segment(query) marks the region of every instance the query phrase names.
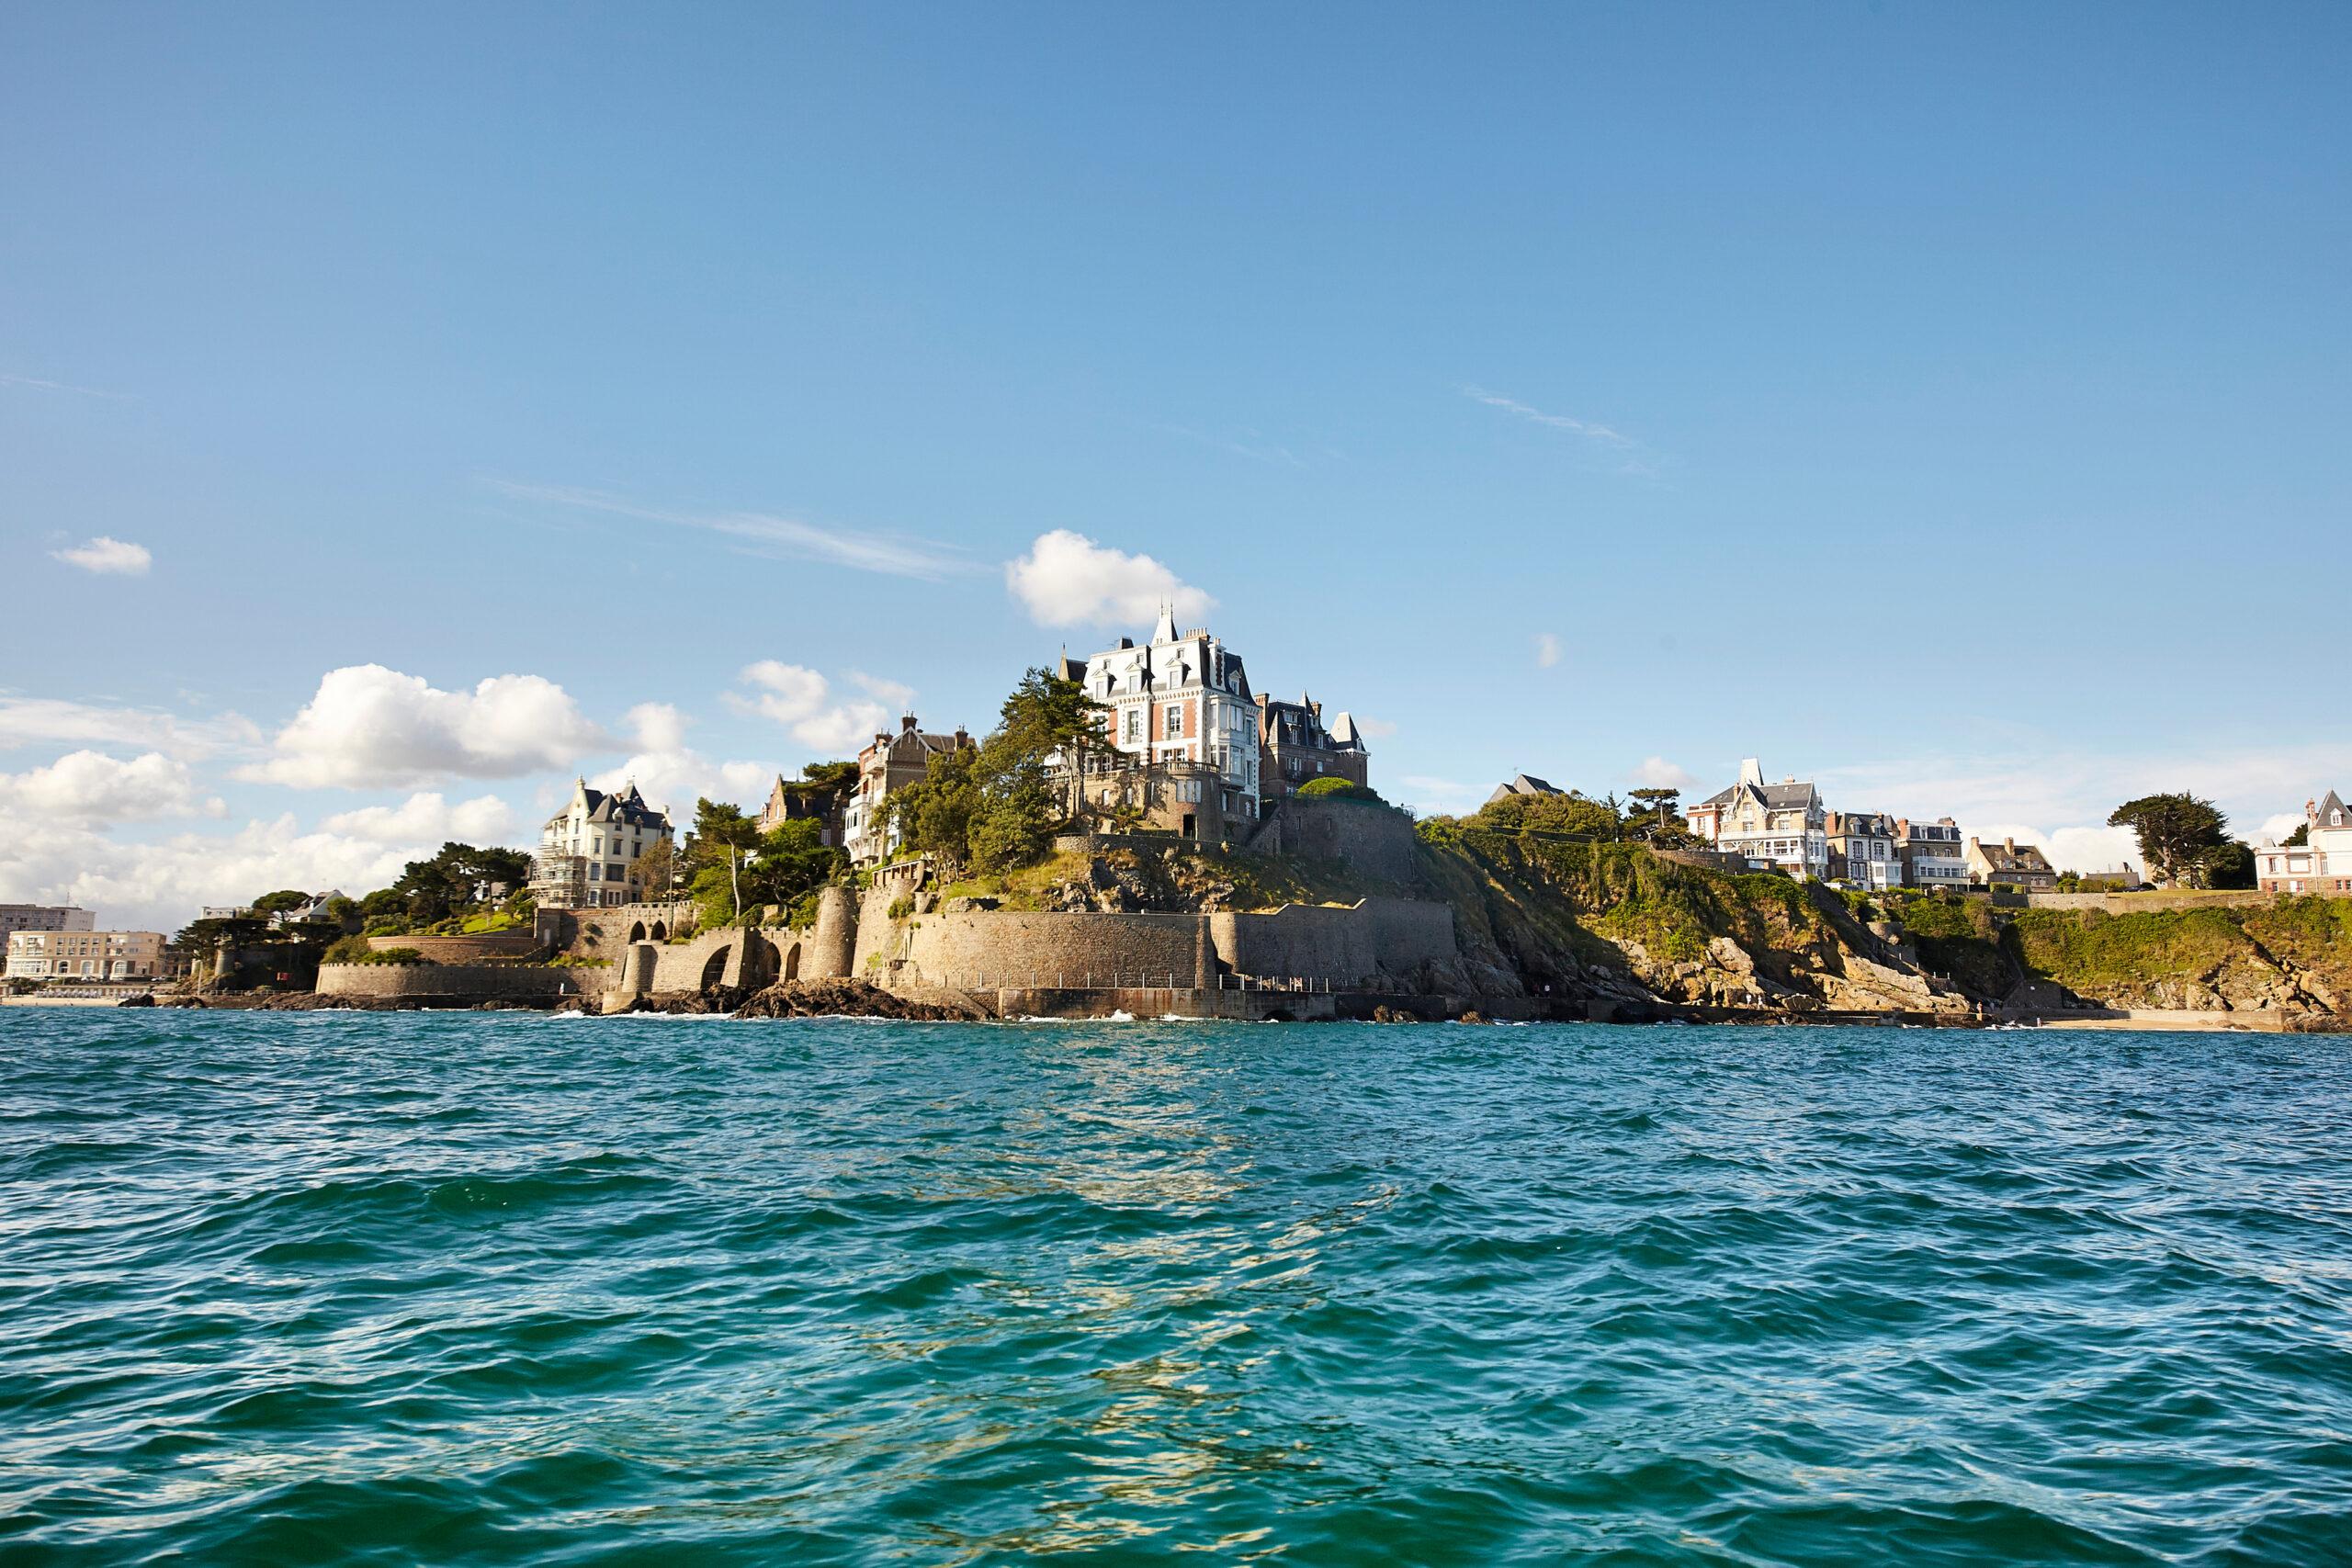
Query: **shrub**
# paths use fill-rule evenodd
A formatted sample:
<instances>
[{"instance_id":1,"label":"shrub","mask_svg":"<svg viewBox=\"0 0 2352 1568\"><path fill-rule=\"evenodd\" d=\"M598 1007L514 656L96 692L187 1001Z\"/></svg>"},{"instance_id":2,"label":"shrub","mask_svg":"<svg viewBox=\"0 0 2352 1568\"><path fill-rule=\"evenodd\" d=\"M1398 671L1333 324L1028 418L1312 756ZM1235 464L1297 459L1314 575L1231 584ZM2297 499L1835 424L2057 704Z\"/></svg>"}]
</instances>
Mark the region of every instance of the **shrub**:
<instances>
[{"instance_id":1,"label":"shrub","mask_svg":"<svg viewBox=\"0 0 2352 1568\"><path fill-rule=\"evenodd\" d=\"M1379 802L1381 797L1368 787L1340 777L1327 775L1311 780L1300 786L1297 793L1301 798L1350 798Z\"/></svg>"},{"instance_id":2,"label":"shrub","mask_svg":"<svg viewBox=\"0 0 2352 1568\"><path fill-rule=\"evenodd\" d=\"M345 936L328 946L323 955L323 962L340 964L363 963L370 960L374 950L363 936Z\"/></svg>"},{"instance_id":3,"label":"shrub","mask_svg":"<svg viewBox=\"0 0 2352 1568\"><path fill-rule=\"evenodd\" d=\"M396 947L377 951L371 951L366 956L351 961L359 964L384 965L421 964L428 962L418 949L406 947Z\"/></svg>"},{"instance_id":4,"label":"shrub","mask_svg":"<svg viewBox=\"0 0 2352 1568\"><path fill-rule=\"evenodd\" d=\"M913 913L914 902L911 895L901 895L892 900L888 909L888 918L894 920L903 919Z\"/></svg>"}]
</instances>

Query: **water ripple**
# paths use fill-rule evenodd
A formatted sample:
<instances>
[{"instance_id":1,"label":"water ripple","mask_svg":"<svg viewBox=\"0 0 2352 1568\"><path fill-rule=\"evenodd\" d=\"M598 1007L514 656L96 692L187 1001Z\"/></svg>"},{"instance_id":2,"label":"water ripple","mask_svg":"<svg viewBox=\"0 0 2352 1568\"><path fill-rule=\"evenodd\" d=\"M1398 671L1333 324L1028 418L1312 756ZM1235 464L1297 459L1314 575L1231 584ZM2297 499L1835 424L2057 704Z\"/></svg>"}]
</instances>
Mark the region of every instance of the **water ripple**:
<instances>
[{"instance_id":1,"label":"water ripple","mask_svg":"<svg viewBox=\"0 0 2352 1568\"><path fill-rule=\"evenodd\" d=\"M2352 1562L2352 1057L2323 1040L1812 1030L892 1025L411 1015L16 1012L0 1029L0 1561L359 1562L995 1562L1063 1552L1107 1562L1747 1563L2311 1563Z\"/></svg>"}]
</instances>

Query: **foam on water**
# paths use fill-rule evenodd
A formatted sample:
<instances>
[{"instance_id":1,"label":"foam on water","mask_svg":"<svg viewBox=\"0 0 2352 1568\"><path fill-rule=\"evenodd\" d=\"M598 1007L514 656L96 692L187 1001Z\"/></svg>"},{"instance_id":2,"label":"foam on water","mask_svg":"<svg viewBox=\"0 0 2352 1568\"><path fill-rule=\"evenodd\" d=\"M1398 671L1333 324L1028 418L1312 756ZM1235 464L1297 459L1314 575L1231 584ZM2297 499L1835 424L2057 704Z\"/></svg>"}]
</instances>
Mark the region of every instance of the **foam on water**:
<instances>
[{"instance_id":1,"label":"foam on water","mask_svg":"<svg viewBox=\"0 0 2352 1568\"><path fill-rule=\"evenodd\" d=\"M1113 1562L1777 1563L2344 1562L2352 1553L2352 1053L2330 1040L2038 1032L875 1023L647 1019L554 1029L532 1014L272 1015L61 1010L0 1013L0 1561L260 1562L1005 1562L1059 1553Z\"/></svg>"}]
</instances>

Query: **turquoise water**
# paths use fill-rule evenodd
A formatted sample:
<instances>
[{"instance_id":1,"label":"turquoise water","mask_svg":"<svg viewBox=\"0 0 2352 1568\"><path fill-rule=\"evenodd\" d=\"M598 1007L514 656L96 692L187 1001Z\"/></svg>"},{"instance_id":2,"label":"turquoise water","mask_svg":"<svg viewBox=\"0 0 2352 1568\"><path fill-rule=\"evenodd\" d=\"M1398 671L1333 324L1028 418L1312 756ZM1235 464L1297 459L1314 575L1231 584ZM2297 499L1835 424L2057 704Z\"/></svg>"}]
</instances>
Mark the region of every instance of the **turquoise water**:
<instances>
[{"instance_id":1,"label":"turquoise water","mask_svg":"<svg viewBox=\"0 0 2352 1568\"><path fill-rule=\"evenodd\" d=\"M1781 1563L2346 1562L2352 1539L2352 1043L2256 1037L1821 1030L1121 1025L977 1027L534 1016L14 1011L0 1016L0 1562L987 1563L1056 1553L1088 1562Z\"/></svg>"}]
</instances>

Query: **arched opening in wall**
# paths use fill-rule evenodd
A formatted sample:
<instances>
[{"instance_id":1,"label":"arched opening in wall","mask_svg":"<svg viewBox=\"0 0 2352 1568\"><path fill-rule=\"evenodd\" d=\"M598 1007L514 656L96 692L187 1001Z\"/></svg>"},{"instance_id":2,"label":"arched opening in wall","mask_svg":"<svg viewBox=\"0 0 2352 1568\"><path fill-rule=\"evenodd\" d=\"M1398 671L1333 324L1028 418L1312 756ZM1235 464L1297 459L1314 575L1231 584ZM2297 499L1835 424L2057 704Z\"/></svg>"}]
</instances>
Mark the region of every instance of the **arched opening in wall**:
<instances>
[{"instance_id":1,"label":"arched opening in wall","mask_svg":"<svg viewBox=\"0 0 2352 1568\"><path fill-rule=\"evenodd\" d=\"M731 946L720 946L707 960L703 969L700 980L700 987L705 989L713 988L721 984L725 969L731 952Z\"/></svg>"},{"instance_id":2,"label":"arched opening in wall","mask_svg":"<svg viewBox=\"0 0 2352 1568\"><path fill-rule=\"evenodd\" d=\"M632 944L645 941L647 936L647 930L642 920L633 924L628 935L628 942Z\"/></svg>"},{"instance_id":3,"label":"arched opening in wall","mask_svg":"<svg viewBox=\"0 0 2352 1568\"><path fill-rule=\"evenodd\" d=\"M774 981L777 966L777 952L775 945L756 934L747 933L741 976L741 983L745 989L761 989Z\"/></svg>"},{"instance_id":4,"label":"arched opening in wall","mask_svg":"<svg viewBox=\"0 0 2352 1568\"><path fill-rule=\"evenodd\" d=\"M650 929L650 936L652 941L659 942L666 941L668 936L668 929L664 921L657 920Z\"/></svg>"},{"instance_id":5,"label":"arched opening in wall","mask_svg":"<svg viewBox=\"0 0 2352 1568\"><path fill-rule=\"evenodd\" d=\"M787 951L785 957L782 978L786 981L793 981L798 978L801 957L801 944L796 942Z\"/></svg>"}]
</instances>

